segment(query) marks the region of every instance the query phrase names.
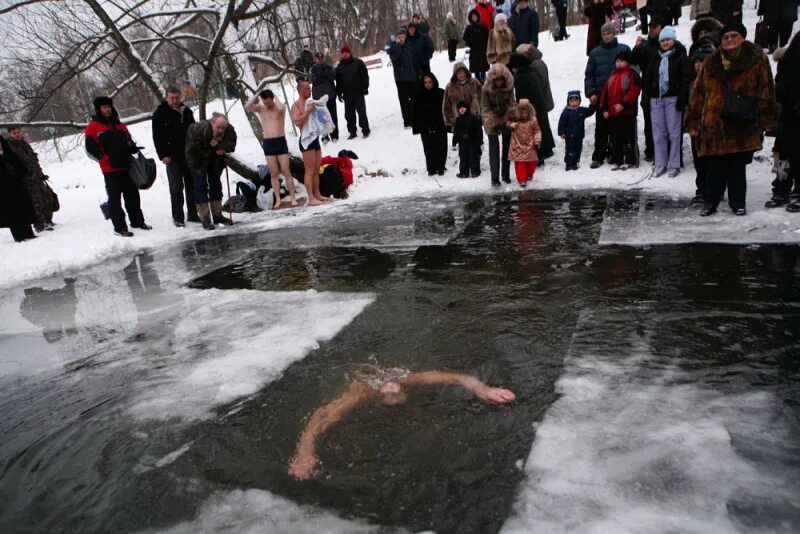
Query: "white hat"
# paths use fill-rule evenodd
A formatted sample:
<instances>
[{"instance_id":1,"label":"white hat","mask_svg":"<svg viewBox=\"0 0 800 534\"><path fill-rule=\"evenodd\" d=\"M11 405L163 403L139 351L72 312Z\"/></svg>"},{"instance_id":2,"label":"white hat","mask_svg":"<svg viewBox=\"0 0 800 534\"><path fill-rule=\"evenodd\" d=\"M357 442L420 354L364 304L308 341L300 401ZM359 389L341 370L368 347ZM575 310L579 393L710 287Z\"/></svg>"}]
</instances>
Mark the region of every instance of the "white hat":
<instances>
[{"instance_id":1,"label":"white hat","mask_svg":"<svg viewBox=\"0 0 800 534\"><path fill-rule=\"evenodd\" d=\"M495 24L502 22L507 22L507 18L505 14L503 13L498 13L495 18L494 21Z\"/></svg>"}]
</instances>

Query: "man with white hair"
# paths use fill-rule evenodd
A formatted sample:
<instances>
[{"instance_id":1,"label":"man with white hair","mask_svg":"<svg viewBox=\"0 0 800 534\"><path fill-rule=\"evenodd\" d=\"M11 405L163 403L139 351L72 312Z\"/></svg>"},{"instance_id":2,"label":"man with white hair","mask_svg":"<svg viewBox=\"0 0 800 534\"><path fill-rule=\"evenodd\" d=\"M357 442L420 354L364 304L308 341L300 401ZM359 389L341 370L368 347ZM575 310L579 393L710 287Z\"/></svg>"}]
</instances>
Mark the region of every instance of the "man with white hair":
<instances>
[{"instance_id":1,"label":"man with white hair","mask_svg":"<svg viewBox=\"0 0 800 534\"><path fill-rule=\"evenodd\" d=\"M456 58L456 50L461 35L461 31L455 20L452 12L447 12L447 19L444 25L443 34L447 42L449 62L453 62Z\"/></svg>"}]
</instances>

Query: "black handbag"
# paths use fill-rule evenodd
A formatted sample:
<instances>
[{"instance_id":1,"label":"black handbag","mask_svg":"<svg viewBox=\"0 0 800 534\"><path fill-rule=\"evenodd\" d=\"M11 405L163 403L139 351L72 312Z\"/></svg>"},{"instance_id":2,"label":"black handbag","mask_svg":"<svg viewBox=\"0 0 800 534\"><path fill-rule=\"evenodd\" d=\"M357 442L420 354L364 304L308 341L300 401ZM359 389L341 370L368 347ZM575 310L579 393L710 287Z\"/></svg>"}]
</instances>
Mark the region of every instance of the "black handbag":
<instances>
[{"instance_id":1,"label":"black handbag","mask_svg":"<svg viewBox=\"0 0 800 534\"><path fill-rule=\"evenodd\" d=\"M729 89L725 92L723 108L721 114L721 118L726 121L743 123L756 121L756 98Z\"/></svg>"},{"instance_id":2,"label":"black handbag","mask_svg":"<svg viewBox=\"0 0 800 534\"><path fill-rule=\"evenodd\" d=\"M60 210L60 203L57 195L50 186L47 181L42 181L41 183L45 198L49 200L51 211L56 212Z\"/></svg>"},{"instance_id":3,"label":"black handbag","mask_svg":"<svg viewBox=\"0 0 800 534\"><path fill-rule=\"evenodd\" d=\"M146 157L139 151L136 155L132 155L129 164L129 172L131 179L139 190L144 190L149 189L155 181L157 174L156 164L154 160Z\"/></svg>"}]
</instances>

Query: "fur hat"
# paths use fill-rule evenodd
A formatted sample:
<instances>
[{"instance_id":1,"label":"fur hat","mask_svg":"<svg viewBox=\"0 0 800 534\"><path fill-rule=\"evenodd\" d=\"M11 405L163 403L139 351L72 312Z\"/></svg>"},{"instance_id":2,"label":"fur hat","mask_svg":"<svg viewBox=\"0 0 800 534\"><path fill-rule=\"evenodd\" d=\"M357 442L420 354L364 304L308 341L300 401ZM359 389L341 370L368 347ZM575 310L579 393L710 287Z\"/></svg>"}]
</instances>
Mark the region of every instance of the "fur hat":
<instances>
[{"instance_id":1,"label":"fur hat","mask_svg":"<svg viewBox=\"0 0 800 534\"><path fill-rule=\"evenodd\" d=\"M727 33L732 32L736 32L740 34L745 39L747 35L747 29L742 23L734 22L723 26L719 33L720 38Z\"/></svg>"},{"instance_id":2,"label":"fur hat","mask_svg":"<svg viewBox=\"0 0 800 534\"><path fill-rule=\"evenodd\" d=\"M507 24L507 18L505 14L503 13L499 13L495 16L494 23L497 24L501 22L506 22Z\"/></svg>"},{"instance_id":3,"label":"fur hat","mask_svg":"<svg viewBox=\"0 0 800 534\"><path fill-rule=\"evenodd\" d=\"M344 44L341 48L340 53L345 54L343 53L348 53L352 55L352 51L349 45L348 44Z\"/></svg>"},{"instance_id":4,"label":"fur hat","mask_svg":"<svg viewBox=\"0 0 800 534\"><path fill-rule=\"evenodd\" d=\"M665 26L661 31L659 35L659 42L667 39L676 40L677 36L674 28L670 26Z\"/></svg>"},{"instance_id":5,"label":"fur hat","mask_svg":"<svg viewBox=\"0 0 800 534\"><path fill-rule=\"evenodd\" d=\"M691 62L703 61L711 54L717 49L710 43L704 43L698 47L693 53L691 57Z\"/></svg>"},{"instance_id":6,"label":"fur hat","mask_svg":"<svg viewBox=\"0 0 800 534\"><path fill-rule=\"evenodd\" d=\"M632 56L631 52L626 50L621 50L616 56L615 60L622 60L626 62L630 65L632 61Z\"/></svg>"},{"instance_id":7,"label":"fur hat","mask_svg":"<svg viewBox=\"0 0 800 534\"><path fill-rule=\"evenodd\" d=\"M567 100L568 104L572 98L576 98L580 101L582 99L580 90L570 90L569 92L568 90Z\"/></svg>"},{"instance_id":8,"label":"fur hat","mask_svg":"<svg viewBox=\"0 0 800 534\"><path fill-rule=\"evenodd\" d=\"M601 26L601 34L606 33L611 33L615 35L617 34L617 31L615 26L613 22L607 22Z\"/></svg>"},{"instance_id":9,"label":"fur hat","mask_svg":"<svg viewBox=\"0 0 800 534\"><path fill-rule=\"evenodd\" d=\"M97 96L93 101L93 105L95 109L99 111L100 106L106 105L113 106L113 101L111 97L105 96Z\"/></svg>"}]
</instances>

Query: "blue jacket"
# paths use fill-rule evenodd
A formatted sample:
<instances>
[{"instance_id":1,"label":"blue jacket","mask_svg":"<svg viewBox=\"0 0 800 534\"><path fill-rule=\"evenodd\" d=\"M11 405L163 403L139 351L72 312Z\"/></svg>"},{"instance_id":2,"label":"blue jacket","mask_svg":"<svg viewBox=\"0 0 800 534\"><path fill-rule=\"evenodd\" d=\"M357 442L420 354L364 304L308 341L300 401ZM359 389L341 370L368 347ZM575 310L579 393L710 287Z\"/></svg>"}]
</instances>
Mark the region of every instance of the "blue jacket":
<instances>
[{"instance_id":1,"label":"blue jacket","mask_svg":"<svg viewBox=\"0 0 800 534\"><path fill-rule=\"evenodd\" d=\"M395 41L389 45L387 52L392 62L394 74L394 78L396 82L412 82L416 80L413 59L413 54L412 49L407 43L402 45Z\"/></svg>"},{"instance_id":2,"label":"blue jacket","mask_svg":"<svg viewBox=\"0 0 800 534\"><path fill-rule=\"evenodd\" d=\"M426 34L420 33L419 31L413 36L408 36L406 42L410 45L412 52L414 70L420 75L424 74L423 70L429 70L429 64L434 51L433 43L430 37Z\"/></svg>"},{"instance_id":3,"label":"blue jacket","mask_svg":"<svg viewBox=\"0 0 800 534\"><path fill-rule=\"evenodd\" d=\"M596 108L593 106L586 107L582 106L573 109L567 106L563 110L558 123L558 136L564 136L569 139L583 139L585 135L585 130L584 121L595 113Z\"/></svg>"},{"instance_id":4,"label":"blue jacket","mask_svg":"<svg viewBox=\"0 0 800 534\"><path fill-rule=\"evenodd\" d=\"M509 26L513 32L515 37L517 46L521 44L526 44L533 43L537 48L539 43L538 36L540 27L538 13L529 7L523 10L518 10L512 14L508 21Z\"/></svg>"},{"instance_id":5,"label":"blue jacket","mask_svg":"<svg viewBox=\"0 0 800 534\"><path fill-rule=\"evenodd\" d=\"M614 39L610 44L602 44L596 47L590 52L585 73L585 94L587 97L596 96L599 98L605 83L611 73L616 67L615 63L617 54L622 51L631 52L630 48Z\"/></svg>"}]
</instances>

